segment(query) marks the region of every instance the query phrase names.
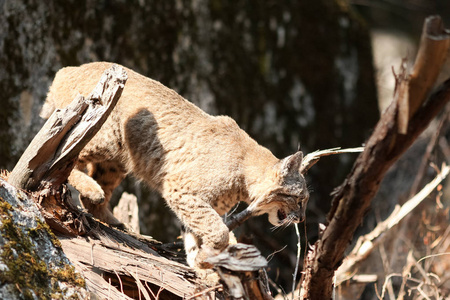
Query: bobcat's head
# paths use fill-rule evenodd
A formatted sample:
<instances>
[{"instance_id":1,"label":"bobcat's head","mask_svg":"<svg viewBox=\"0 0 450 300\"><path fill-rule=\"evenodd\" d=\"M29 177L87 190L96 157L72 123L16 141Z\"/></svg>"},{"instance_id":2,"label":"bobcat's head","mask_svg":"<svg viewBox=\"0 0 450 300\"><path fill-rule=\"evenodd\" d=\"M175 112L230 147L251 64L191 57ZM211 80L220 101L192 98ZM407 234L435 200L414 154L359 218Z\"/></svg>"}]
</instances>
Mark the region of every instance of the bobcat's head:
<instances>
[{"instance_id":1,"label":"bobcat's head","mask_svg":"<svg viewBox=\"0 0 450 300\"><path fill-rule=\"evenodd\" d=\"M287 226L293 223L298 223L304 220L306 205L309 198L309 194L304 176L303 177L302 166L303 155L301 151L298 152L281 160L267 173L260 190L265 189L250 205L249 209L253 211L254 215L268 214L269 222L275 226Z\"/></svg>"}]
</instances>

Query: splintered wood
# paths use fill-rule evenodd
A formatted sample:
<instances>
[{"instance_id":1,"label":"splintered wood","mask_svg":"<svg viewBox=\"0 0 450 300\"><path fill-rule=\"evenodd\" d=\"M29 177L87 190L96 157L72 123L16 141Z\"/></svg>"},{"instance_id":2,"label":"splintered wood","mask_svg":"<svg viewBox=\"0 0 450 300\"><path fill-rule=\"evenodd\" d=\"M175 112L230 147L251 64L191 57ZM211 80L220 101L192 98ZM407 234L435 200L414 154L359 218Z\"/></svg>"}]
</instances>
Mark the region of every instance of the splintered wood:
<instances>
[{"instance_id":1,"label":"splintered wood","mask_svg":"<svg viewBox=\"0 0 450 300\"><path fill-rule=\"evenodd\" d=\"M115 106L122 93L127 77L125 70L114 64L110 69L106 71L92 93L85 99L80 94L66 109L56 109L27 148L8 178L8 182L18 188L36 191L43 182L50 182L55 185L59 185L65 182L73 168L79 153L82 149L99 130Z\"/></svg>"},{"instance_id":2,"label":"splintered wood","mask_svg":"<svg viewBox=\"0 0 450 300\"><path fill-rule=\"evenodd\" d=\"M266 276L264 269L267 265L266 259L262 256L258 249L252 245L240 244L230 245L225 251L224 251L215 256L206 259L206 262L210 263L215 266L230 295L230 299L272 300L273 299L268 288L266 280Z\"/></svg>"},{"instance_id":3,"label":"splintered wood","mask_svg":"<svg viewBox=\"0 0 450 300\"><path fill-rule=\"evenodd\" d=\"M100 297L108 298L112 290L116 295L122 294L121 290L126 295L132 298L139 297L139 293L157 293L161 289L162 299L166 299L171 295L176 295L181 298L194 294L202 288L207 288L196 276L193 270L184 265L160 256L156 251L141 243L138 248L129 247L117 238L123 237L126 235L117 231L114 235L99 235L100 240L89 238L73 238L59 237L65 253L78 269L82 269L89 288ZM98 273L102 274L100 280Z\"/></svg>"}]
</instances>

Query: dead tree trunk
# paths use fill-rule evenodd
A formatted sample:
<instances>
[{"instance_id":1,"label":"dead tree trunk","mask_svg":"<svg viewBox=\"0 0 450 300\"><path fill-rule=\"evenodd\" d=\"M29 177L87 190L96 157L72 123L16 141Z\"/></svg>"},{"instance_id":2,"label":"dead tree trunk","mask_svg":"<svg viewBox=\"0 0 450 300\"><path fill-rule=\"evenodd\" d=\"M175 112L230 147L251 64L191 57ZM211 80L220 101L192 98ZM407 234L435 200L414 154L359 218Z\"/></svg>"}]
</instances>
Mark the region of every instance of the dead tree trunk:
<instances>
[{"instance_id":1,"label":"dead tree trunk","mask_svg":"<svg viewBox=\"0 0 450 300\"><path fill-rule=\"evenodd\" d=\"M425 22L423 35L419 52L412 74L407 74L404 69L397 79L396 99L382 116L367 144L363 153L359 156L347 178L334 194L332 207L327 219L328 224L307 256L304 271L301 282L301 299L331 299L334 273L342 262L344 253L356 229L361 223L363 216L376 192L383 177L388 169L413 142L450 99L450 81L446 81L427 99L427 94L431 89L446 55L450 42L450 33L445 30L439 17L430 17ZM426 80L421 80L422 74L426 74Z\"/></svg>"}]
</instances>

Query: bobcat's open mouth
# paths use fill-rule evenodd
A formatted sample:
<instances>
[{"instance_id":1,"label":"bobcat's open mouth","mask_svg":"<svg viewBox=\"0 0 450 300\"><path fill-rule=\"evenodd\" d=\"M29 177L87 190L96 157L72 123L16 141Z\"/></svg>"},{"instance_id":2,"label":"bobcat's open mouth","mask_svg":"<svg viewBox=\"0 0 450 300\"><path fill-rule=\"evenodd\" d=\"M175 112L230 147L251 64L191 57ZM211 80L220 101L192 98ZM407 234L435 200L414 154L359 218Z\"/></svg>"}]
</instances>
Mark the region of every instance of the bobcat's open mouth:
<instances>
[{"instance_id":1,"label":"bobcat's open mouth","mask_svg":"<svg viewBox=\"0 0 450 300\"><path fill-rule=\"evenodd\" d=\"M287 217L286 213L281 209L280 208L277 212L277 216L280 222L283 222Z\"/></svg>"}]
</instances>

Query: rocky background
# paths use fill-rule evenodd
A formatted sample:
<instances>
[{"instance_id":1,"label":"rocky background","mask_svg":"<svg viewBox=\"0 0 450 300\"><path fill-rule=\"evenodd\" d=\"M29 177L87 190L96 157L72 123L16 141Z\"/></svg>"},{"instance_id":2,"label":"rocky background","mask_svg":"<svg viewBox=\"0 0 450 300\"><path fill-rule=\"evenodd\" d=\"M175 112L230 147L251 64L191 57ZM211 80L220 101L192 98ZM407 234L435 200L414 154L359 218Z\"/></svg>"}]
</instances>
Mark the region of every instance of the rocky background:
<instances>
[{"instance_id":1,"label":"rocky background","mask_svg":"<svg viewBox=\"0 0 450 300\"><path fill-rule=\"evenodd\" d=\"M38 114L54 75L61 67L95 61L112 61L129 67L170 87L209 113L230 115L255 139L281 157L295 152L299 144L304 152L335 147L354 147L362 145L379 116L370 36L367 24L345 1L335 0L263 1L259 0L225 1L221 0L169 1L91 1L87 0L51 1L0 0L0 167L11 170L19 157L43 123ZM333 188L341 183L355 156L344 155L340 157L325 158L310 171L308 178L311 193L306 230L312 243L317 232L317 222L323 222L330 203L329 195ZM241 230L267 255L288 246L287 250L273 256L271 269L281 287L291 286L295 255L296 237L292 228L272 233L265 217L250 220ZM117 197L125 190L137 194L140 207L142 233L151 235L165 242L173 242L179 234L179 223L158 196L130 178L117 190Z\"/></svg>"}]
</instances>

